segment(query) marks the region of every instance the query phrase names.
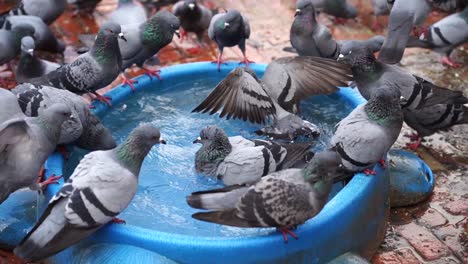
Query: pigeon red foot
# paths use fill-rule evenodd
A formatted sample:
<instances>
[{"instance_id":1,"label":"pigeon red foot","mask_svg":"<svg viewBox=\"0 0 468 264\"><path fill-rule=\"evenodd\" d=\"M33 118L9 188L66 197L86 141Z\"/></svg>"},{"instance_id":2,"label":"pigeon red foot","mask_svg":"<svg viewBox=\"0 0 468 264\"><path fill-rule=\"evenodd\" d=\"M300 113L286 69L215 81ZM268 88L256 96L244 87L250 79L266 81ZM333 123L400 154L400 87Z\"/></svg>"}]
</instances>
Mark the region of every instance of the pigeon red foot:
<instances>
[{"instance_id":1,"label":"pigeon red foot","mask_svg":"<svg viewBox=\"0 0 468 264\"><path fill-rule=\"evenodd\" d=\"M151 70L146 68L142 68L145 72L145 74L149 76L151 80L153 77L157 77L161 82L162 78L159 73L162 71L158 70Z\"/></svg>"},{"instance_id":2,"label":"pigeon red foot","mask_svg":"<svg viewBox=\"0 0 468 264\"><path fill-rule=\"evenodd\" d=\"M112 220L113 223L120 224L124 224L127 222L124 220L116 217L115 216Z\"/></svg>"},{"instance_id":3,"label":"pigeon red foot","mask_svg":"<svg viewBox=\"0 0 468 264\"><path fill-rule=\"evenodd\" d=\"M219 73L220 69L221 64L228 64L224 61L223 61L221 57L223 55L218 55L217 59L216 61L212 61L212 63L216 63L217 65L217 69Z\"/></svg>"},{"instance_id":4,"label":"pigeon red foot","mask_svg":"<svg viewBox=\"0 0 468 264\"><path fill-rule=\"evenodd\" d=\"M454 68L458 68L464 65L461 65L463 64L453 61L449 56L445 56L441 58L440 62L444 65Z\"/></svg>"},{"instance_id":5,"label":"pigeon red foot","mask_svg":"<svg viewBox=\"0 0 468 264\"><path fill-rule=\"evenodd\" d=\"M376 171L369 169L365 169L363 172L364 174L368 176L371 175L376 175L377 173Z\"/></svg>"},{"instance_id":6,"label":"pigeon red foot","mask_svg":"<svg viewBox=\"0 0 468 264\"><path fill-rule=\"evenodd\" d=\"M108 96L104 96L97 93L98 92L93 92L92 94L96 97L92 99L95 100L96 100L106 104L109 106L112 106L111 102L112 98Z\"/></svg>"},{"instance_id":7,"label":"pigeon red foot","mask_svg":"<svg viewBox=\"0 0 468 264\"><path fill-rule=\"evenodd\" d=\"M136 89L135 90L134 84L137 83L138 83L138 81L131 79L127 78L124 74L122 77L123 78L122 85L128 85L134 93Z\"/></svg>"},{"instance_id":8,"label":"pigeon red foot","mask_svg":"<svg viewBox=\"0 0 468 264\"><path fill-rule=\"evenodd\" d=\"M297 241L298 237L294 232L287 228L277 228L278 231L281 232L282 235L284 240L284 243L288 243L288 235L289 235L295 239L296 239Z\"/></svg>"}]
</instances>

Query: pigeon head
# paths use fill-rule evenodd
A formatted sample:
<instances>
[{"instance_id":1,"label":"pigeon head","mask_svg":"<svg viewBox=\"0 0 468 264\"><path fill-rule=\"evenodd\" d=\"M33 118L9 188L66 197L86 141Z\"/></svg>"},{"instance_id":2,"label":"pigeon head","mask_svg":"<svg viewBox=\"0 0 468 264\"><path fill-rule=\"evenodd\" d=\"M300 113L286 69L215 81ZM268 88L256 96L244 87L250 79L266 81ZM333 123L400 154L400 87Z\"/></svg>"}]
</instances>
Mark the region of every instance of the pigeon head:
<instances>
[{"instance_id":1,"label":"pigeon head","mask_svg":"<svg viewBox=\"0 0 468 264\"><path fill-rule=\"evenodd\" d=\"M310 0L299 0L296 5L295 18L291 27L291 33L302 35L303 34L310 34L314 29L316 25L316 12L314 6Z\"/></svg>"},{"instance_id":2,"label":"pigeon head","mask_svg":"<svg viewBox=\"0 0 468 264\"><path fill-rule=\"evenodd\" d=\"M211 125L213 126L208 126L200 131L200 137L196 139L193 143L201 143L202 147L196 152L195 161L195 167L198 172L204 172L211 176L212 172L212 169L217 168L212 166L223 160L231 151L232 147L226 134L224 130L215 125Z\"/></svg>"},{"instance_id":3,"label":"pigeon head","mask_svg":"<svg viewBox=\"0 0 468 264\"><path fill-rule=\"evenodd\" d=\"M29 36L28 36L21 38L21 50L23 54L28 54L31 56L33 56L34 55L35 43L33 38Z\"/></svg>"},{"instance_id":4,"label":"pigeon head","mask_svg":"<svg viewBox=\"0 0 468 264\"><path fill-rule=\"evenodd\" d=\"M380 87L373 92L370 99L365 106L365 110L370 119L382 125L384 125L395 122L402 122L403 118L403 114L401 108L401 96L400 89L394 84L387 83L385 86Z\"/></svg>"},{"instance_id":5,"label":"pigeon head","mask_svg":"<svg viewBox=\"0 0 468 264\"><path fill-rule=\"evenodd\" d=\"M19 48L21 40L21 39L26 36L34 36L35 32L35 30L33 26L29 24L17 24L19 25L15 25L11 30L11 31L14 35L15 39L17 40L18 46Z\"/></svg>"},{"instance_id":6,"label":"pigeon head","mask_svg":"<svg viewBox=\"0 0 468 264\"><path fill-rule=\"evenodd\" d=\"M341 53L338 58L338 61L345 63L351 66L351 69L355 77L363 73L375 72L379 71L379 66L373 53L368 47L362 46L351 46L347 52L348 53Z\"/></svg>"},{"instance_id":7,"label":"pigeon head","mask_svg":"<svg viewBox=\"0 0 468 264\"><path fill-rule=\"evenodd\" d=\"M105 22L101 27L98 34L98 39L99 37L99 35L107 36L107 37L111 36L116 38L120 38L126 41L126 40L122 32L121 31L121 27L119 24L112 22Z\"/></svg>"},{"instance_id":8,"label":"pigeon head","mask_svg":"<svg viewBox=\"0 0 468 264\"><path fill-rule=\"evenodd\" d=\"M186 9L187 10L193 11L198 7L197 2L196 0L185 0L184 2L184 6Z\"/></svg>"},{"instance_id":9,"label":"pigeon head","mask_svg":"<svg viewBox=\"0 0 468 264\"><path fill-rule=\"evenodd\" d=\"M311 14L315 19L315 9L311 0L299 0L298 2L297 0L296 7L295 16L301 16L305 14Z\"/></svg>"},{"instance_id":10,"label":"pigeon head","mask_svg":"<svg viewBox=\"0 0 468 264\"><path fill-rule=\"evenodd\" d=\"M54 138L57 142L60 138L61 126L63 123L71 118L71 109L66 105L62 103L58 103L52 105L39 114L38 119L37 119L44 129L44 130L49 137Z\"/></svg>"},{"instance_id":11,"label":"pigeon head","mask_svg":"<svg viewBox=\"0 0 468 264\"><path fill-rule=\"evenodd\" d=\"M225 145L230 147L230 144L227 136L224 130L215 125L210 125L212 126L208 126L200 131L200 136L192 143L200 143L204 145L207 144L212 144L210 143Z\"/></svg>"},{"instance_id":12,"label":"pigeon head","mask_svg":"<svg viewBox=\"0 0 468 264\"><path fill-rule=\"evenodd\" d=\"M313 157L303 170L303 176L306 181L314 188L316 194L321 195L328 195L330 191L332 186L333 180L337 175L338 170L341 170L341 166L340 159L337 155L335 151L323 151L316 153Z\"/></svg>"},{"instance_id":13,"label":"pigeon head","mask_svg":"<svg viewBox=\"0 0 468 264\"><path fill-rule=\"evenodd\" d=\"M220 30L230 32L237 32L239 28L243 22L243 19L241 13L237 10L231 9L233 10L230 10L223 16L219 19L218 20L215 26L217 30Z\"/></svg>"},{"instance_id":14,"label":"pigeon head","mask_svg":"<svg viewBox=\"0 0 468 264\"><path fill-rule=\"evenodd\" d=\"M101 122L95 115L89 114L85 123L82 134L75 143L75 145L81 148L92 151L99 150L107 150L112 149L116 147L116 143L111 133Z\"/></svg>"},{"instance_id":15,"label":"pigeon head","mask_svg":"<svg viewBox=\"0 0 468 264\"><path fill-rule=\"evenodd\" d=\"M179 27L180 29L180 22L178 18L170 12L163 10L157 13L148 20L144 27L144 30L142 30L142 34L143 44L153 47L158 50L171 42L175 33L180 39Z\"/></svg>"},{"instance_id":16,"label":"pigeon head","mask_svg":"<svg viewBox=\"0 0 468 264\"><path fill-rule=\"evenodd\" d=\"M119 24L112 22L105 22L101 27L97 35L96 39L92 48L90 52L96 59L99 63L104 64L110 63L115 64L115 58L120 58L120 51L118 42L117 38L120 38L126 41L126 39L121 31L121 28ZM118 63L121 63L121 59L118 59Z\"/></svg>"}]
</instances>

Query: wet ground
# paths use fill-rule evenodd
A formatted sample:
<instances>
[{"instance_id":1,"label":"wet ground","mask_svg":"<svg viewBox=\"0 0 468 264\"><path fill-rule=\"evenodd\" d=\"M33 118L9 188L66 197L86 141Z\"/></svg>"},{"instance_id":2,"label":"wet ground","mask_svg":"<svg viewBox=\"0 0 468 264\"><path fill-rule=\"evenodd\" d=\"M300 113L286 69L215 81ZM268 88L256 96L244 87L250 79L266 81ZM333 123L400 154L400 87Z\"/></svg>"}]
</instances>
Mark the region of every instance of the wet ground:
<instances>
[{"instance_id":1,"label":"wet ground","mask_svg":"<svg viewBox=\"0 0 468 264\"><path fill-rule=\"evenodd\" d=\"M379 263L468 263L468 185L466 168L468 168L468 125L453 127L452 131L439 133L429 137L417 151L418 155L426 161L435 172L437 183L433 194L428 201L411 207L392 209L389 229L385 240L372 262ZM252 33L248 43L248 58L254 61L266 63L274 58L291 55L281 50L289 44L289 30L295 10L293 0L224 0L222 1L206 1L208 5L230 8L236 8L245 14L250 20ZM440 86L463 91L468 95L468 45L453 52L452 57L465 65L457 70L439 64L439 55L430 51L419 49L408 49L401 64L410 71L434 82ZM41 57L61 62L71 62L77 55L76 49L82 46L78 41L78 35L96 33L100 23L105 19L106 15L116 7L116 0L103 0L92 15L88 13L74 16L72 7L51 26L55 33L66 42L67 48L64 55L41 53ZM361 15L355 20L348 20L345 25L336 25L330 17L321 14L319 21L329 27L336 39L364 39L377 34L385 34L385 32L371 29L375 21L369 0L350 1L358 6ZM194 50L195 44L190 40L183 43L177 40L163 49L158 56L162 66L195 61L214 60L216 56L216 46L210 42L207 48L201 51ZM0 70L0 77L4 87L11 88L16 85L10 68L3 66ZM224 58L238 61L241 55L238 49L225 49ZM10 253L0 251L0 263L19 263ZM430 24L447 15L440 12L432 14L426 23ZM3 0L0 4L0 12L14 4L14 0ZM402 136L395 145L402 148L408 140ZM135 69L129 72L132 76L140 74L141 70ZM118 79L109 87L102 90L104 92L122 81ZM386 26L386 17L379 17L381 24ZM410 128L405 127L403 133L410 132ZM17 62L13 61L10 66L15 67Z\"/></svg>"}]
</instances>

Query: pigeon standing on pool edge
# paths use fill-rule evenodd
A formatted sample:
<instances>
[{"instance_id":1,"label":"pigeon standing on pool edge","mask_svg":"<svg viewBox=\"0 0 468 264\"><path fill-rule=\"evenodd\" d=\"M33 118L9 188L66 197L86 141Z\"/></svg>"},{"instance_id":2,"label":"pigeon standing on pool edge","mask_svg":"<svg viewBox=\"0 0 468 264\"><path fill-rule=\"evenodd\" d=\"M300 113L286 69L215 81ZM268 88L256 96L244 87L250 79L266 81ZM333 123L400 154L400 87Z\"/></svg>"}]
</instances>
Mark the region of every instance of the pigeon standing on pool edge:
<instances>
[{"instance_id":1,"label":"pigeon standing on pool edge","mask_svg":"<svg viewBox=\"0 0 468 264\"><path fill-rule=\"evenodd\" d=\"M115 149L104 151L95 151L88 154L82 159L68 180L51 200L46 210L33 228L14 250L14 254L28 262L39 261L57 253L87 237L112 220L128 206L137 191L139 174L143 160L153 146L158 143L166 143L160 137L160 130L149 124L143 124L133 130L126 140Z\"/></svg>"}]
</instances>

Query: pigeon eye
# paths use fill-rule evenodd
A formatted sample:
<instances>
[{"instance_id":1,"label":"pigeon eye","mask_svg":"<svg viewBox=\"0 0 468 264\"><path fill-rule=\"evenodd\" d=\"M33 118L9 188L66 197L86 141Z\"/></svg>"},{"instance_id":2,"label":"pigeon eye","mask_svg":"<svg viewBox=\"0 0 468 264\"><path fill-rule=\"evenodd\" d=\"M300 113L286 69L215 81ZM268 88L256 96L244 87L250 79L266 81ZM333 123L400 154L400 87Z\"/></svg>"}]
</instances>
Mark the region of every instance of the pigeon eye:
<instances>
[{"instance_id":1,"label":"pigeon eye","mask_svg":"<svg viewBox=\"0 0 468 264\"><path fill-rule=\"evenodd\" d=\"M351 51L349 51L348 55L352 53L352 49Z\"/></svg>"}]
</instances>

